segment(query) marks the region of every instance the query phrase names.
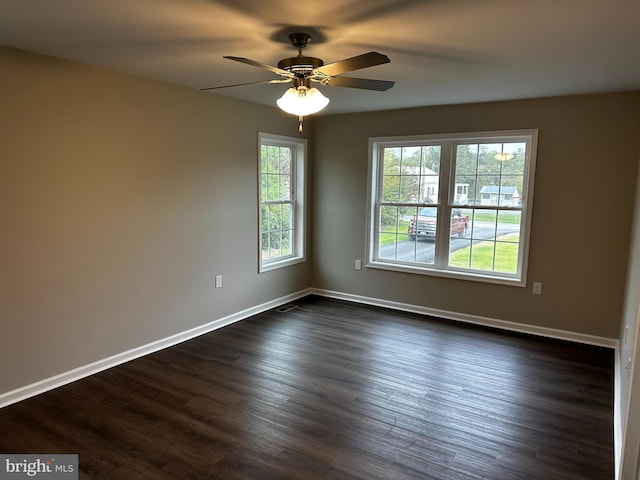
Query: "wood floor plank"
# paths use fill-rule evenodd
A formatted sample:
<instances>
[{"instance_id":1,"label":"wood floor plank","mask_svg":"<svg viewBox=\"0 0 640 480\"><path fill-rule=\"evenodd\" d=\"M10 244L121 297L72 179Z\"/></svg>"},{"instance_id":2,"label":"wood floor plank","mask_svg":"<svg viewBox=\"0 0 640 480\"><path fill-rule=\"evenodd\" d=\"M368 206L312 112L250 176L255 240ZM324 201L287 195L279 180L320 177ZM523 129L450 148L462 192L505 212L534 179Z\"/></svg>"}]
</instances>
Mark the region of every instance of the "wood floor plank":
<instances>
[{"instance_id":1,"label":"wood floor plank","mask_svg":"<svg viewBox=\"0 0 640 480\"><path fill-rule=\"evenodd\" d=\"M369 306L310 296L296 302L297 308L284 313L273 310L0 410L0 453L79 453L81 479L368 480L477 480L613 480L613 350L500 331Z\"/></svg>"}]
</instances>

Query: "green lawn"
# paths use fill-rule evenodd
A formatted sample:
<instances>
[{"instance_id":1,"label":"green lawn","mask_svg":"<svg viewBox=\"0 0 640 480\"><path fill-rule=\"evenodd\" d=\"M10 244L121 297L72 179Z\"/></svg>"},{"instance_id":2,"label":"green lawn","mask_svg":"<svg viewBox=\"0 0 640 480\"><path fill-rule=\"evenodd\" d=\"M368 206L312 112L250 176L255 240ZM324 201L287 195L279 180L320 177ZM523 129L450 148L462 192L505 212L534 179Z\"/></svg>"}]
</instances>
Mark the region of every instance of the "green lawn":
<instances>
[{"instance_id":1,"label":"green lawn","mask_svg":"<svg viewBox=\"0 0 640 480\"><path fill-rule=\"evenodd\" d=\"M497 243L490 241L476 243L471 247L462 248L452 253L449 260L450 266L486 271L493 271L507 273L516 273L518 257L518 233L500 236ZM395 225L382 227L379 238L380 246L391 244L408 239L407 233L408 221L401 221L398 225L396 234ZM477 221L496 221L496 212L484 212L478 211L475 217ZM519 215L503 214L500 218L501 223L508 223L517 224L521 221ZM494 245L495 247L495 262L494 259Z\"/></svg>"},{"instance_id":2,"label":"green lawn","mask_svg":"<svg viewBox=\"0 0 640 480\"><path fill-rule=\"evenodd\" d=\"M500 223L505 224L519 224L521 219L519 212L511 212L503 211L500 216ZM475 221L490 222L496 222L496 211L491 211L477 210L475 216ZM472 212L465 210L463 212L471 217L472 217Z\"/></svg>"},{"instance_id":3,"label":"green lawn","mask_svg":"<svg viewBox=\"0 0 640 480\"><path fill-rule=\"evenodd\" d=\"M497 243L490 241L473 244L471 247L466 247L453 252L450 256L449 265L454 267L469 268L486 271L493 271L507 273L514 273L517 271L518 249L518 234L510 234L499 237ZM495 260L494 257L494 244L495 246Z\"/></svg>"},{"instance_id":4,"label":"green lawn","mask_svg":"<svg viewBox=\"0 0 640 480\"><path fill-rule=\"evenodd\" d=\"M403 241L408 239L407 233L408 229L409 221L400 221L397 228L397 235L393 230L395 229L395 225L385 226L382 227L379 236L379 241L381 246L384 245L395 243L398 241Z\"/></svg>"}]
</instances>

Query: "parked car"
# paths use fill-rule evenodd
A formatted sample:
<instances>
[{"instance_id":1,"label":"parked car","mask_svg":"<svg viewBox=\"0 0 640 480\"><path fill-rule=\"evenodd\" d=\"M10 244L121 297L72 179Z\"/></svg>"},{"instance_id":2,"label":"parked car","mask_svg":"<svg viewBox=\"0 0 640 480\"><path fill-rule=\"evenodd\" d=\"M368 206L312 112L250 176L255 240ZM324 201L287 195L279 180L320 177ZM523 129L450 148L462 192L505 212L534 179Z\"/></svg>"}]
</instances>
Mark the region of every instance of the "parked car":
<instances>
[{"instance_id":1,"label":"parked car","mask_svg":"<svg viewBox=\"0 0 640 480\"><path fill-rule=\"evenodd\" d=\"M437 218L437 207L423 207L418 211L418 215L411 218L409 223L408 230L409 238L414 241L416 238L435 239ZM466 236L469 220L468 215L464 215L460 209L453 209L452 213L450 234L462 237Z\"/></svg>"}]
</instances>

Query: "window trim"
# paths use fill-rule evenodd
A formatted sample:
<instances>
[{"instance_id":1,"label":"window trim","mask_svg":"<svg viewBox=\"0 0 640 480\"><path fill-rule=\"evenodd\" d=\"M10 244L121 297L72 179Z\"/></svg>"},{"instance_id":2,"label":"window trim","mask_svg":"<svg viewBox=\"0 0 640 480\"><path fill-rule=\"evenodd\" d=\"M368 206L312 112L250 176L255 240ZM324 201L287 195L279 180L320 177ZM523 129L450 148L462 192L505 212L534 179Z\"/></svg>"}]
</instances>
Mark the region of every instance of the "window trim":
<instances>
[{"instance_id":1,"label":"window trim","mask_svg":"<svg viewBox=\"0 0 640 480\"><path fill-rule=\"evenodd\" d=\"M258 138L257 159L258 163L257 174L257 240L258 262L258 273L263 273L296 264L306 261L306 212L307 187L307 140L298 138L262 132L258 132ZM293 249L292 254L264 261L262 257L262 219L261 158L262 145L292 147L292 165L293 173L292 178L293 238L292 245Z\"/></svg>"},{"instance_id":2,"label":"window trim","mask_svg":"<svg viewBox=\"0 0 640 480\"><path fill-rule=\"evenodd\" d=\"M399 136L369 137L369 157L367 191L366 252L366 267L424 275L522 287L526 287L527 281L529 252L538 138L538 129L520 129L495 131ZM454 156L456 145L468 143L525 141L528 145L528 154L525 160L523 190L521 200L523 208L519 209L524 217L520 230L519 273L513 275L460 269L438 265L438 260L448 256L450 221L451 210L460 206L454 205L455 187ZM376 228L381 184L380 155L383 148L391 146L423 146L441 144L440 188L438 205L440 214L437 227L448 240L435 242L436 258L433 265L403 263L377 258L380 230Z\"/></svg>"}]
</instances>

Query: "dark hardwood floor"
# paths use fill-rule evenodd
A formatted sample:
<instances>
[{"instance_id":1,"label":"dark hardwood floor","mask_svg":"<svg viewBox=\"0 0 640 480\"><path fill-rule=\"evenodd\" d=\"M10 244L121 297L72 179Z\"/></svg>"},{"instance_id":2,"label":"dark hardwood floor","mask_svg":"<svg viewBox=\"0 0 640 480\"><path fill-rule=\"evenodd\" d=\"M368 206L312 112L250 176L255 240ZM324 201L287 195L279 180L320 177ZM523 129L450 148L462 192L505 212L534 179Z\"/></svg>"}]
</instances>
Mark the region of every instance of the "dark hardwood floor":
<instances>
[{"instance_id":1,"label":"dark hardwood floor","mask_svg":"<svg viewBox=\"0 0 640 480\"><path fill-rule=\"evenodd\" d=\"M296 302L297 308L283 314L274 310L0 410L0 451L4 453L79 453L80 479L361 480L391 479L596 480L613 479L613 350L508 333L318 297L307 297Z\"/></svg>"}]
</instances>

